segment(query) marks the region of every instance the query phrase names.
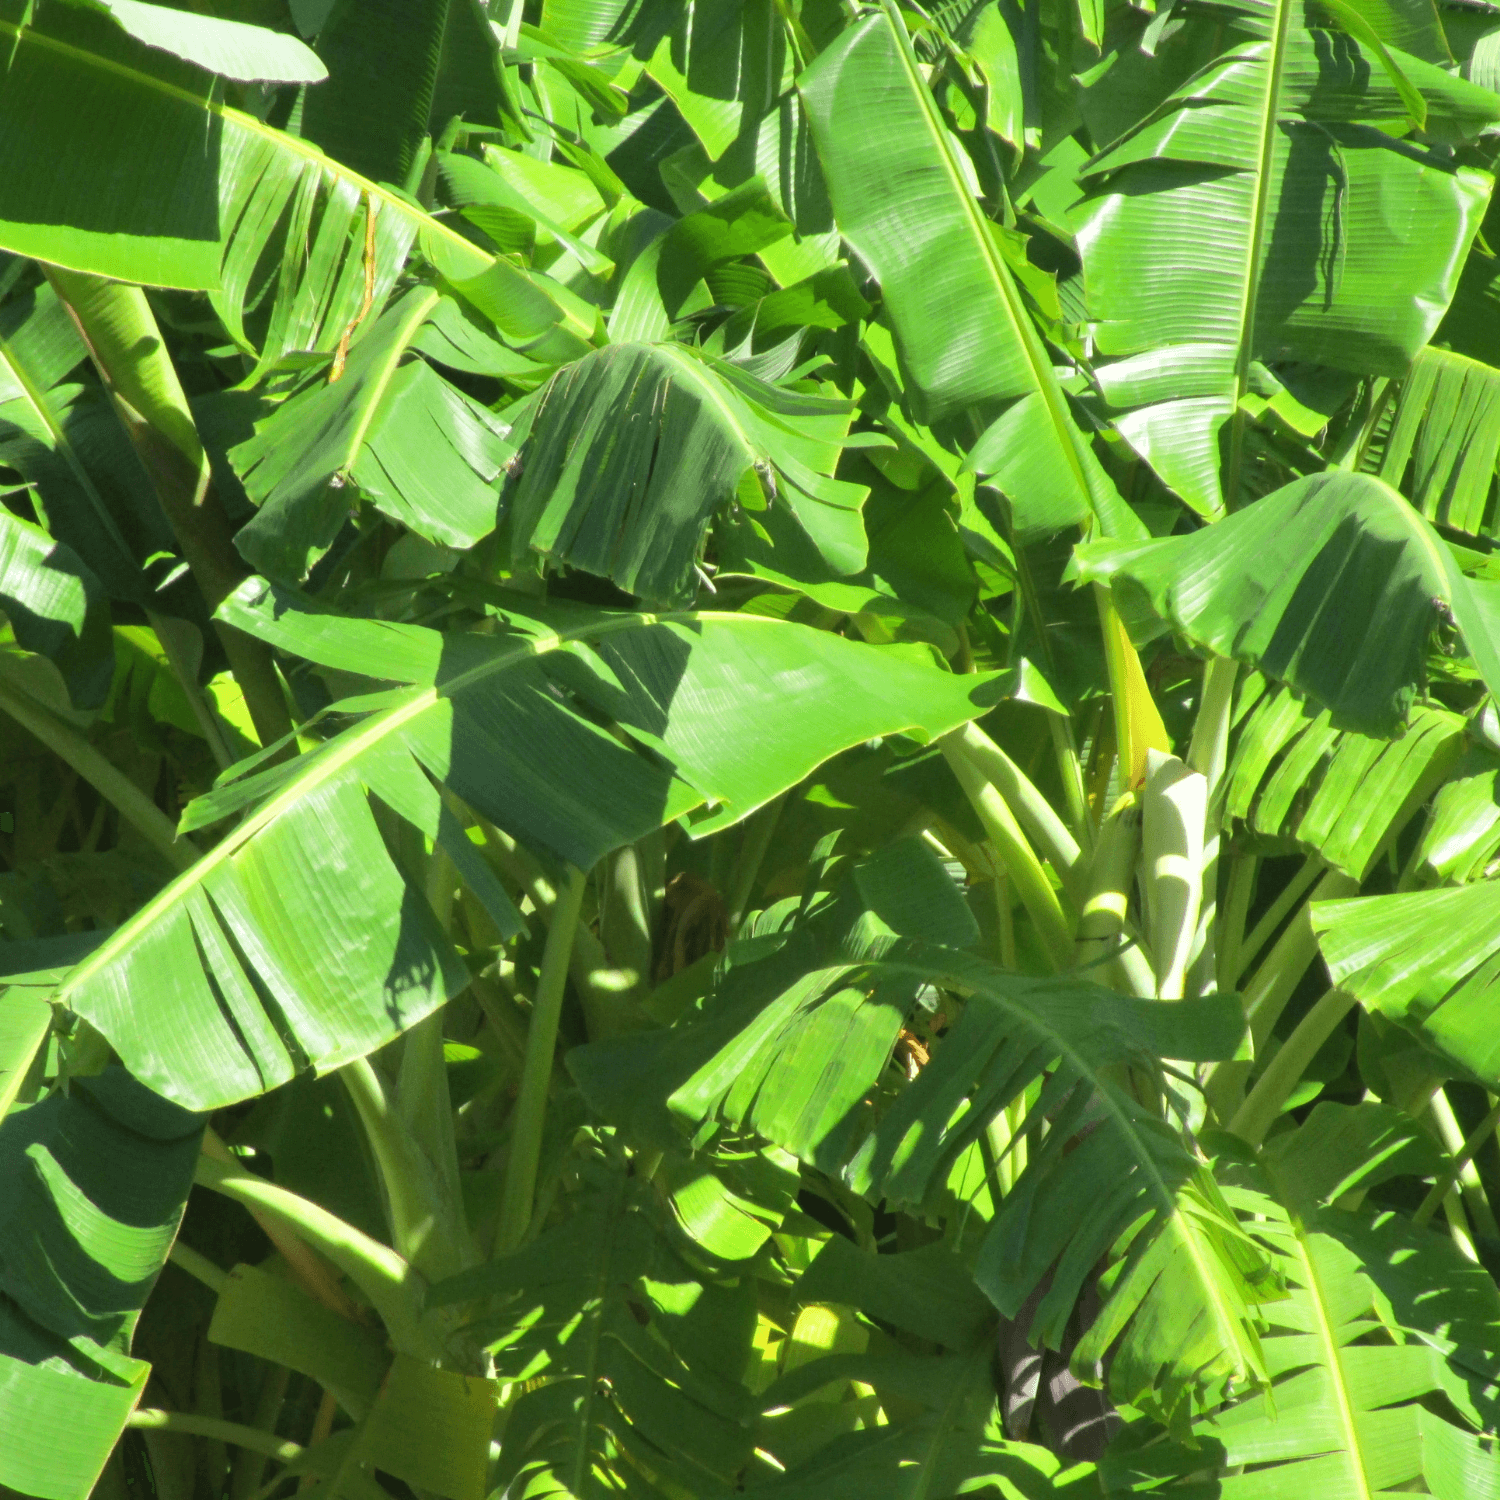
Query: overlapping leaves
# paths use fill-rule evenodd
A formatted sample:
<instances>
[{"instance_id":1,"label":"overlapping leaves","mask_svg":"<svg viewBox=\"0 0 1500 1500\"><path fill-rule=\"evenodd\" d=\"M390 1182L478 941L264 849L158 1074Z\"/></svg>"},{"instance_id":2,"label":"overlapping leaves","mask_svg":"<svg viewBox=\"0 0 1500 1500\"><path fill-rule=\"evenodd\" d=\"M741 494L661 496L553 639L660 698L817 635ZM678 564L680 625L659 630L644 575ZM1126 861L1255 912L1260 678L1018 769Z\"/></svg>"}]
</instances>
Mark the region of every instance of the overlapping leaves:
<instances>
[{"instance_id":1,"label":"overlapping leaves","mask_svg":"<svg viewBox=\"0 0 1500 1500\"><path fill-rule=\"evenodd\" d=\"M1432 129L1470 137L1500 116L1496 96L1410 57L1387 54L1391 64L1345 33L1310 29L1300 0L1223 7L1253 37L1219 54L1120 139L1104 146L1083 169L1090 192L1075 214L1091 316L1098 320L1099 352L1130 359L1113 367L1114 403L1132 408L1126 435L1185 499L1208 516L1222 513L1219 431L1234 416L1230 461L1238 471L1241 449L1239 403L1249 394L1253 360L1302 360L1357 371L1398 376L1435 330L1488 197L1488 181L1431 152L1391 139L1416 99ZM1402 227L1420 221L1420 235Z\"/></svg>"},{"instance_id":2,"label":"overlapping leaves","mask_svg":"<svg viewBox=\"0 0 1500 1500\"><path fill-rule=\"evenodd\" d=\"M964 953L876 935L866 922L847 931L843 964L807 969L808 943L793 935L759 963L731 967L724 988L672 1039L609 1044L632 1082L606 1087L610 1056L583 1054L577 1069L594 1097L623 1101L638 1130L661 1118L644 1101L661 1096L689 1130L707 1117L763 1132L841 1177L859 1194L918 1209L943 1191L956 1160L982 1138L997 1112L1014 1105L1024 1115L1016 1134L1042 1136L1010 1194L999 1204L974 1274L1001 1312L1013 1317L1051 1272L1031 1333L1056 1347L1087 1275L1102 1257L1118 1256L1111 1297L1076 1359L1085 1371L1115 1342L1110 1384L1118 1400L1152 1400L1168 1413L1200 1384L1262 1380L1255 1304L1278 1291L1263 1258L1224 1203L1203 1158L1182 1134L1135 1100L1116 1080L1123 1065L1150 1068L1163 1051L1187 1058L1228 1057L1241 1042L1243 1018L1235 1002L1218 997L1166 1007L1123 998L1081 980L1028 980ZM872 1111L866 1097L884 1070L896 1029L922 986L961 991L964 1008L913 1082Z\"/></svg>"},{"instance_id":3,"label":"overlapping leaves","mask_svg":"<svg viewBox=\"0 0 1500 1500\"><path fill-rule=\"evenodd\" d=\"M423 628L313 614L253 579L225 606L225 619L311 661L400 686L336 706L354 721L311 753L227 783L193 804L184 826L201 826L250 805L252 813L68 976L56 997L108 1037L136 1077L198 1108L264 1091L310 1063L321 1071L366 1053L419 1020L467 983L467 974L421 894L408 885L385 847L370 795L443 846L507 936L520 929L516 911L439 793L440 785L490 822L546 854L589 870L604 854L704 805L703 830L733 824L841 748L897 730L935 737L983 710L986 685L783 621L740 615L606 616L590 613L556 625L514 614L501 636L444 634ZM747 759L742 750L751 727L776 753ZM143 1013L133 997L150 990L157 1002Z\"/></svg>"}]
</instances>

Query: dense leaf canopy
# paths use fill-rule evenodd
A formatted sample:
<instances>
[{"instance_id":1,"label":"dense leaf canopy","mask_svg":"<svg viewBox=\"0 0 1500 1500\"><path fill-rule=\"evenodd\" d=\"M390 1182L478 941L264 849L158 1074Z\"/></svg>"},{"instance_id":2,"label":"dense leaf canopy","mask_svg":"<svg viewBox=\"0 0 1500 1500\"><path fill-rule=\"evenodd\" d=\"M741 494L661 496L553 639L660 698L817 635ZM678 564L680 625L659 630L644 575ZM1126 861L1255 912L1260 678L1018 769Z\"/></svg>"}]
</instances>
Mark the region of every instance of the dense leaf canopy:
<instances>
[{"instance_id":1,"label":"dense leaf canopy","mask_svg":"<svg viewBox=\"0 0 1500 1500\"><path fill-rule=\"evenodd\" d=\"M1447 0L0 0L0 1489L43 1500L407 1500L854 1500L1500 1496L1500 578L1499 11Z\"/></svg>"}]
</instances>

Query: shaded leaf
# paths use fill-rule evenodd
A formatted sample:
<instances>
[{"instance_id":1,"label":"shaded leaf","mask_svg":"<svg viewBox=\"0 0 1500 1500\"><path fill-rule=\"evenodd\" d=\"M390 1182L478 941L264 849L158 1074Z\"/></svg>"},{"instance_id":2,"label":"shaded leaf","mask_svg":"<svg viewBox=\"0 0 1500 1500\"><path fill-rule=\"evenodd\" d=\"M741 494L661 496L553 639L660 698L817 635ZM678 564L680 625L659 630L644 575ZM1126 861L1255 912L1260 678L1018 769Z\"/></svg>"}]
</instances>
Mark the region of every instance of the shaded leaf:
<instances>
[{"instance_id":1,"label":"shaded leaf","mask_svg":"<svg viewBox=\"0 0 1500 1500\"><path fill-rule=\"evenodd\" d=\"M222 611L236 626L323 664L405 685L341 706L357 720L312 753L222 785L188 810L186 826L201 826L249 805L255 809L187 872L121 927L62 983L57 999L104 1032L137 1076L177 1099L218 1103L266 1090L308 1065L325 1072L388 1041L468 984L468 972L440 929L423 893L409 886L386 850L369 795L437 841L484 891L485 866L442 801L431 776L499 827L582 868L666 822L712 803L699 825L704 832L734 823L847 745L899 730L935 737L983 710L984 678L956 676L794 624L742 615L637 616L588 612L553 627L512 614L506 635L445 635L419 627L304 613L293 599L250 579ZM487 877L503 932L520 926L494 876ZM133 998L148 989L157 999L146 1011ZM597 724L599 714L615 724L620 739Z\"/></svg>"},{"instance_id":2,"label":"shaded leaf","mask_svg":"<svg viewBox=\"0 0 1500 1500\"><path fill-rule=\"evenodd\" d=\"M1394 489L1372 476L1332 471L1295 481L1204 531L1137 544L1093 543L1078 550L1083 577L1109 581L1127 616L1153 614L1202 646L1257 667L1329 709L1332 727L1389 736L1405 718L1423 677L1428 641L1440 620L1452 616L1486 682L1500 686L1500 655L1490 623L1487 586L1466 580L1441 539Z\"/></svg>"},{"instance_id":3,"label":"shaded leaf","mask_svg":"<svg viewBox=\"0 0 1500 1500\"><path fill-rule=\"evenodd\" d=\"M21 647L49 658L63 675L73 706L86 709L100 707L108 694L114 670L114 652L110 637L109 612L97 581L70 548L56 542L41 529L0 508L0 603Z\"/></svg>"},{"instance_id":4,"label":"shaded leaf","mask_svg":"<svg viewBox=\"0 0 1500 1500\"><path fill-rule=\"evenodd\" d=\"M365 499L416 534L441 545L467 548L494 529L499 505L499 476L515 449L507 440L508 425L443 379L422 359L408 357L411 345L440 301L436 290L419 287L391 307L353 350L338 382L326 383L322 376L276 408L230 456L259 512L235 537L239 551L269 577L299 582L333 541L357 499Z\"/></svg>"}]
</instances>

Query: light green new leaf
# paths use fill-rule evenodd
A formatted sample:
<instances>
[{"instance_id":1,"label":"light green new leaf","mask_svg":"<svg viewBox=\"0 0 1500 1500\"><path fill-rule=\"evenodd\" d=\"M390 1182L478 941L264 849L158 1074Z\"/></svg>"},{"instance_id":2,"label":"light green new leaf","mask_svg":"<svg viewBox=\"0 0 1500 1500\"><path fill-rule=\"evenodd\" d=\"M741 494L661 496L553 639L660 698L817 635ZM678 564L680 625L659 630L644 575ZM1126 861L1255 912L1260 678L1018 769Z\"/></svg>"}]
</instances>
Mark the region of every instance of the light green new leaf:
<instances>
[{"instance_id":1,"label":"light green new leaf","mask_svg":"<svg viewBox=\"0 0 1500 1500\"><path fill-rule=\"evenodd\" d=\"M377 309L389 293L420 228L451 278L478 278L495 265L492 257L391 190L381 188L325 157L312 145L223 104L213 77L126 37L102 17L64 5L50 5L33 19L24 0L0 3L0 38L10 59L5 88L0 95L0 150L17 166L0 180L0 247L125 282L208 291L232 338L268 366L290 350L332 350L357 325L368 294ZM551 309L551 324L573 323L577 310L562 288L509 266L507 285ZM65 174L52 169L60 156L72 164Z\"/></svg>"},{"instance_id":2,"label":"light green new leaf","mask_svg":"<svg viewBox=\"0 0 1500 1500\"><path fill-rule=\"evenodd\" d=\"M1363 1006L1409 1028L1463 1072L1493 1088L1500 1079L1500 1033L1493 1022L1500 986L1500 884L1484 881L1466 887L1315 903L1312 908L1313 927L1333 984L1355 996Z\"/></svg>"},{"instance_id":3,"label":"light green new leaf","mask_svg":"<svg viewBox=\"0 0 1500 1500\"><path fill-rule=\"evenodd\" d=\"M0 1124L0 1484L46 1500L86 1500L143 1389L151 1368L128 1354L135 1326L177 1231L199 1149L202 1120L152 1094L117 1067L93 1078L73 1079L69 1094L55 1093Z\"/></svg>"},{"instance_id":4,"label":"light green new leaf","mask_svg":"<svg viewBox=\"0 0 1500 1500\"><path fill-rule=\"evenodd\" d=\"M65 0L69 4L102 13L132 37L150 47L160 49L208 71L243 82L316 83L327 78L329 72L315 52L297 38L262 27L139 0Z\"/></svg>"},{"instance_id":5,"label":"light green new leaf","mask_svg":"<svg viewBox=\"0 0 1500 1500\"><path fill-rule=\"evenodd\" d=\"M611 579L622 588L654 602L677 603L695 592L693 569L704 533L715 510L734 499L742 478L759 468L778 505L783 503L826 563L840 573L857 572L866 560L860 509L866 490L830 477L851 411L845 404L782 391L676 345L619 344L596 352L560 371L514 429L513 442L525 438L522 475L507 503L516 562L532 551Z\"/></svg>"},{"instance_id":6,"label":"light green new leaf","mask_svg":"<svg viewBox=\"0 0 1500 1500\"><path fill-rule=\"evenodd\" d=\"M506 440L507 425L408 352L441 299L436 289L414 288L388 310L352 352L339 381L329 382L320 371L313 383L275 409L250 439L231 450L230 457L260 513L236 534L236 547L259 569L270 577L299 582L333 541L355 501L361 497L410 530L435 543L466 549L495 528L500 472L516 449Z\"/></svg>"},{"instance_id":7,"label":"light green new leaf","mask_svg":"<svg viewBox=\"0 0 1500 1500\"><path fill-rule=\"evenodd\" d=\"M1486 683L1500 689L1500 651L1491 624L1490 587L1464 578L1445 543L1393 488L1372 476L1330 471L1295 481L1207 529L1138 544L1095 542L1077 550L1081 576L1110 583L1127 618L1154 615L1205 648L1258 667L1329 709L1333 727L1390 736L1403 721L1422 680L1428 641L1440 619L1452 618Z\"/></svg>"},{"instance_id":8,"label":"light green new leaf","mask_svg":"<svg viewBox=\"0 0 1500 1500\"><path fill-rule=\"evenodd\" d=\"M425 901L393 866L370 805L370 793L444 847L472 885L487 872L433 786L431 776L500 828L583 869L668 821L711 803L699 826L706 832L736 822L841 749L895 731L932 739L985 710L991 685L787 622L743 615L571 615L555 629L521 616L500 617L501 635L446 635L419 627L304 613L295 599L250 579L222 610L226 622L318 663L404 685L340 707L361 717L314 752L220 787L190 807L184 827L200 826L253 803L256 810L70 973L55 997L104 1033L138 1077L176 1100L215 1105L271 1088L308 1064L323 1072L374 1049L430 1012L469 981ZM490 899L503 932L520 926L492 875ZM616 724L618 737L597 724L601 713Z\"/></svg>"},{"instance_id":9,"label":"light green new leaf","mask_svg":"<svg viewBox=\"0 0 1500 1500\"><path fill-rule=\"evenodd\" d=\"M1055 530L1096 514L1108 535L1140 535L1142 529L1087 451L1001 242L1002 231L984 216L961 154L928 90L895 5L887 0L881 13L849 28L803 73L800 82L841 234L877 277L907 375L931 420L1007 399L1019 400L991 435L987 472L997 472L1023 531Z\"/></svg>"},{"instance_id":10,"label":"light green new leaf","mask_svg":"<svg viewBox=\"0 0 1500 1500\"><path fill-rule=\"evenodd\" d=\"M108 695L115 665L109 613L98 582L70 548L53 540L45 531L0 507L0 605L22 648L48 657L62 673L75 708L98 708Z\"/></svg>"}]
</instances>

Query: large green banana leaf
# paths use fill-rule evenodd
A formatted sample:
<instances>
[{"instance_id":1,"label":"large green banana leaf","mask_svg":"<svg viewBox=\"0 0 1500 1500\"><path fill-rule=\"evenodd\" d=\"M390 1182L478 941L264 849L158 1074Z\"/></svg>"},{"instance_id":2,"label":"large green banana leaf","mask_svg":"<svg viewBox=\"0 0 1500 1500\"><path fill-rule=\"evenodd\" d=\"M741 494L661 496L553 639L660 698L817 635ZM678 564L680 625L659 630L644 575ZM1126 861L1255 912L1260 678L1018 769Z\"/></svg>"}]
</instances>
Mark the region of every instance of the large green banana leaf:
<instances>
[{"instance_id":1,"label":"large green banana leaf","mask_svg":"<svg viewBox=\"0 0 1500 1500\"><path fill-rule=\"evenodd\" d=\"M1136 408L1126 436L1204 514L1220 513L1218 434L1249 391L1253 360L1302 360L1365 373L1399 375L1433 332L1455 290L1457 275L1489 196L1490 177L1388 135L1407 115L1410 101L1375 57L1346 34L1307 29L1299 0L1268 0L1228 8L1253 36L1208 64L1138 125L1087 163L1083 176L1091 190L1074 215L1100 354L1135 358L1114 401ZM1500 96L1401 55L1393 63L1421 96L1430 127L1462 138L1500 118Z\"/></svg>"},{"instance_id":2,"label":"large green banana leaf","mask_svg":"<svg viewBox=\"0 0 1500 1500\"><path fill-rule=\"evenodd\" d=\"M925 843L903 838L854 865L836 898L788 934L780 930L785 911L760 912L742 931L750 958L726 957L714 979L712 1006L676 1027L601 1040L569 1051L567 1065L593 1109L628 1129L633 1141L664 1150L697 1132L705 1119L717 1119L733 1131L751 1131L810 1164L835 1174L841 1171L858 1141L862 1102L879 1083L921 984L907 975L875 976L847 961L874 934L890 934L968 949L978 940L979 930L960 891Z\"/></svg>"},{"instance_id":3,"label":"large green banana leaf","mask_svg":"<svg viewBox=\"0 0 1500 1500\"><path fill-rule=\"evenodd\" d=\"M26 0L0 3L0 37L10 61L0 104L0 149L11 166L0 182L0 246L21 254L124 281L208 291L232 338L270 365L288 350L332 350L359 323L368 298L377 309L389 293L419 232L452 279L485 278L484 293L507 310L525 306L527 323L591 333L592 319L563 288L493 258L389 189L379 187L322 155L314 146L224 104L214 76L126 36L103 18L67 5L50 5L34 16ZM60 153L71 164L65 173L52 168Z\"/></svg>"},{"instance_id":4,"label":"large green banana leaf","mask_svg":"<svg viewBox=\"0 0 1500 1500\"><path fill-rule=\"evenodd\" d=\"M1054 374L1052 359L1037 331L1000 228L989 221L977 200L971 168L946 126L918 64L895 4L884 0L881 12L844 31L799 79L841 234L877 277L906 373L930 421L975 409L992 419L998 402L1014 403L993 424L980 466L1008 496L1022 532L1052 531L1095 515L1108 535L1139 536L1142 529L1091 455Z\"/></svg>"},{"instance_id":5,"label":"large green banana leaf","mask_svg":"<svg viewBox=\"0 0 1500 1500\"><path fill-rule=\"evenodd\" d=\"M1296 481L1220 522L1197 532L1136 544L1096 541L1077 550L1083 577L1109 581L1128 619L1153 616L1219 655L1250 663L1328 708L1333 727L1389 736L1400 726L1422 681L1429 639L1442 619L1455 623L1486 684L1500 691L1500 645L1493 630L1492 586L1465 578L1446 543L1393 488L1373 476L1332 471Z\"/></svg>"},{"instance_id":6,"label":"large green banana leaf","mask_svg":"<svg viewBox=\"0 0 1500 1500\"><path fill-rule=\"evenodd\" d=\"M305 613L294 598L250 579L220 612L228 623L322 665L401 685L338 705L356 720L313 752L222 786L190 806L183 827L198 827L253 804L255 808L214 849L116 931L63 981L55 998L101 1030L136 1076L170 1097L199 1108L262 1092L310 1063L321 1072L368 1052L423 1017L468 981L421 894L407 885L384 845L369 795L442 844L509 934L519 927L514 910L443 804L432 777L488 820L540 850L586 870L606 853L697 809L705 832L736 822L843 748L901 730L928 740L983 712L995 690L991 677L959 677L896 653L774 619L736 614L580 614L554 624L510 614L500 635L444 635L426 628Z\"/></svg>"}]
</instances>

